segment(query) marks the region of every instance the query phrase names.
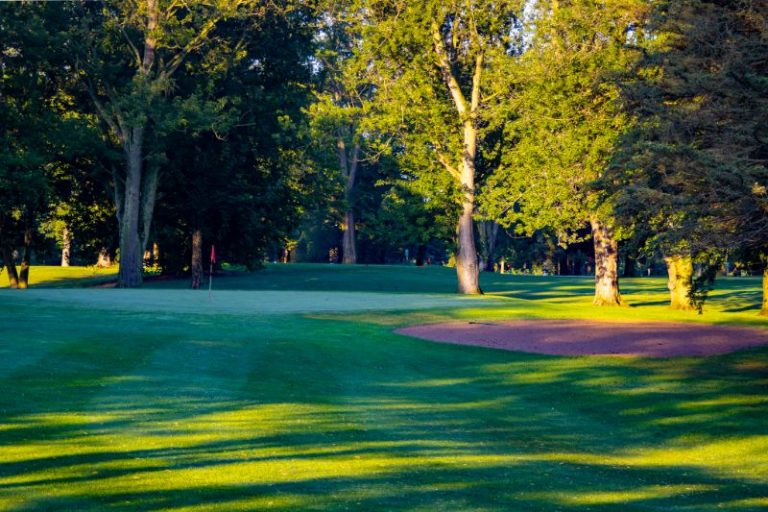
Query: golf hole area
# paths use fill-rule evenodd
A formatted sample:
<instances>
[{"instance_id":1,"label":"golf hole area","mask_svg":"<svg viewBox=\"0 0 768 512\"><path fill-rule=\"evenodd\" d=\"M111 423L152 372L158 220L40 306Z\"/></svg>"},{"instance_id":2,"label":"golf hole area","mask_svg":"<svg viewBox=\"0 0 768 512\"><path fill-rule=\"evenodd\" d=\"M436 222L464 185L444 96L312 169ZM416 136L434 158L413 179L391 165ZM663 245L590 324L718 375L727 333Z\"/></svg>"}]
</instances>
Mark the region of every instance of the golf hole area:
<instances>
[{"instance_id":1,"label":"golf hole area","mask_svg":"<svg viewBox=\"0 0 768 512\"><path fill-rule=\"evenodd\" d=\"M752 328L687 323L655 322L605 322L578 320L513 320L515 321L457 322L419 325L396 329L397 334L438 342L486 347L510 351L567 356L614 356L659 358L682 357L699 357L723 354L745 349L768 345L768 331Z\"/></svg>"}]
</instances>

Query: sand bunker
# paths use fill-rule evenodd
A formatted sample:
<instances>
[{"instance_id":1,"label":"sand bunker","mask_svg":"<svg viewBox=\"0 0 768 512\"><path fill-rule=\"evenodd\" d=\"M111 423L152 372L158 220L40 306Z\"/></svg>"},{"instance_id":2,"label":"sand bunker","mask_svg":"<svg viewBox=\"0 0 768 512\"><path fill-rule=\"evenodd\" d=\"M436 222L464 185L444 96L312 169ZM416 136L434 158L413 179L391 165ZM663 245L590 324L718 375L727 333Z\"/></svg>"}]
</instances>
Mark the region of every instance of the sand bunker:
<instances>
[{"instance_id":1,"label":"sand bunker","mask_svg":"<svg viewBox=\"0 0 768 512\"><path fill-rule=\"evenodd\" d=\"M768 345L768 331L757 329L699 324L658 322L650 323L616 323L570 320L519 320L498 322L455 322L414 326L398 329L397 333L433 341L457 344L473 345L515 351L556 355L603 355L657 357L707 356L731 352L742 349Z\"/></svg>"}]
</instances>

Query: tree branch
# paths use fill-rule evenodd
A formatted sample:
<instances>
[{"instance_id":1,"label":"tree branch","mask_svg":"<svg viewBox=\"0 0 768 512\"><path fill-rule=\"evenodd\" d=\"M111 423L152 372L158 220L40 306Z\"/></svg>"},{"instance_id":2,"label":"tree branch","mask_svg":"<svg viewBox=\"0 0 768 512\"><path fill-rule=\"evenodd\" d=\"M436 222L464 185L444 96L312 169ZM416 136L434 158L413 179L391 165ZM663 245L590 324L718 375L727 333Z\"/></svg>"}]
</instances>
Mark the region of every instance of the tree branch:
<instances>
[{"instance_id":1,"label":"tree branch","mask_svg":"<svg viewBox=\"0 0 768 512\"><path fill-rule=\"evenodd\" d=\"M479 106L481 94L480 95L481 86L482 70L484 58L484 54L482 52L476 56L475 63L475 68L473 76L470 111L472 115L476 114Z\"/></svg>"},{"instance_id":2,"label":"tree branch","mask_svg":"<svg viewBox=\"0 0 768 512\"><path fill-rule=\"evenodd\" d=\"M448 160L436 145L435 152L438 160L451 175L460 183L462 182L461 173L453 166L452 166Z\"/></svg>"},{"instance_id":3,"label":"tree branch","mask_svg":"<svg viewBox=\"0 0 768 512\"><path fill-rule=\"evenodd\" d=\"M465 97L452 71L450 61L440 31L439 25L433 21L432 26L432 36L439 67L450 93L455 106L459 114L462 118L467 115L469 108Z\"/></svg>"},{"instance_id":4,"label":"tree branch","mask_svg":"<svg viewBox=\"0 0 768 512\"><path fill-rule=\"evenodd\" d=\"M115 118L112 117L98 98L95 92L92 82L87 79L87 91L93 102L99 115L107 124L110 128L118 137L122 142L125 138L122 128L118 123Z\"/></svg>"}]
</instances>

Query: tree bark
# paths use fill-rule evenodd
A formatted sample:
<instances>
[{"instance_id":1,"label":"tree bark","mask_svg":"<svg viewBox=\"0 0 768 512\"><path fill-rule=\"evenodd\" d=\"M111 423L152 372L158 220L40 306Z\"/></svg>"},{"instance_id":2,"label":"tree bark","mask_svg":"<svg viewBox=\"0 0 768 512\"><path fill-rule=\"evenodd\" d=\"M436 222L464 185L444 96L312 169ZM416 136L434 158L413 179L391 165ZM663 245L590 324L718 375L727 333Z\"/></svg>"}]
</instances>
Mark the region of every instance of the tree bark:
<instances>
[{"instance_id":1,"label":"tree bark","mask_svg":"<svg viewBox=\"0 0 768 512\"><path fill-rule=\"evenodd\" d=\"M106 247L102 247L99 252L97 261L96 266L100 268L106 268L111 267L112 263L112 258L109 251Z\"/></svg>"},{"instance_id":2,"label":"tree bark","mask_svg":"<svg viewBox=\"0 0 768 512\"><path fill-rule=\"evenodd\" d=\"M595 258L595 292L593 305L600 306L620 306L625 304L620 294L618 272L618 243L615 238L612 227L603 221L593 218L591 222L591 228L594 246Z\"/></svg>"},{"instance_id":3,"label":"tree bark","mask_svg":"<svg viewBox=\"0 0 768 512\"><path fill-rule=\"evenodd\" d=\"M458 282L458 292L464 294L482 294L479 284L479 267L476 248L474 238L474 222L473 218L474 208L474 202L471 198L463 202L462 207L462 212L459 218L457 229L457 237L458 245L456 259L456 267Z\"/></svg>"},{"instance_id":4,"label":"tree bark","mask_svg":"<svg viewBox=\"0 0 768 512\"><path fill-rule=\"evenodd\" d=\"M417 247L416 260L416 266L419 267L424 266L426 258L427 250L427 244L422 244Z\"/></svg>"},{"instance_id":5,"label":"tree bark","mask_svg":"<svg viewBox=\"0 0 768 512\"><path fill-rule=\"evenodd\" d=\"M488 272L494 272L496 244L499 228L499 224L494 221L481 221L479 225L482 235L481 239L483 243L485 251L484 255L484 270Z\"/></svg>"},{"instance_id":6,"label":"tree bark","mask_svg":"<svg viewBox=\"0 0 768 512\"><path fill-rule=\"evenodd\" d=\"M342 264L357 264L355 221L354 213L351 209L345 212L344 221L342 243L343 257Z\"/></svg>"},{"instance_id":7,"label":"tree bark","mask_svg":"<svg viewBox=\"0 0 768 512\"><path fill-rule=\"evenodd\" d=\"M15 262L13 255L14 249L9 245L3 245L3 257L5 266L8 274L9 286L12 289L19 289L19 278Z\"/></svg>"},{"instance_id":8,"label":"tree bark","mask_svg":"<svg viewBox=\"0 0 768 512\"><path fill-rule=\"evenodd\" d=\"M32 227L26 227L24 238L24 250L20 266L18 283L20 289L24 289L28 288L29 284L30 263L31 257L32 233Z\"/></svg>"},{"instance_id":9,"label":"tree bark","mask_svg":"<svg viewBox=\"0 0 768 512\"><path fill-rule=\"evenodd\" d=\"M203 278L203 246L202 233L200 229L196 229L192 235L192 246L191 269L191 289L199 289Z\"/></svg>"},{"instance_id":10,"label":"tree bark","mask_svg":"<svg viewBox=\"0 0 768 512\"><path fill-rule=\"evenodd\" d=\"M676 310L691 310L695 309L694 305L691 299L692 282L694 270L692 260L689 255L672 255L664 258L667 266L668 276L668 288L670 291L670 308Z\"/></svg>"},{"instance_id":11,"label":"tree bark","mask_svg":"<svg viewBox=\"0 0 768 512\"><path fill-rule=\"evenodd\" d=\"M61 265L63 267L69 267L71 263L71 249L72 241L69 230L65 225L62 232L62 242Z\"/></svg>"},{"instance_id":12,"label":"tree bark","mask_svg":"<svg viewBox=\"0 0 768 512\"><path fill-rule=\"evenodd\" d=\"M141 190L143 155L143 127L135 127L130 130L130 136L124 143L124 150L127 161L124 200L120 225L120 267L118 277L118 287L124 288L139 287L142 283L143 259L144 252L139 233L139 221L141 205Z\"/></svg>"},{"instance_id":13,"label":"tree bark","mask_svg":"<svg viewBox=\"0 0 768 512\"><path fill-rule=\"evenodd\" d=\"M768 316L768 265L767 263L763 270L762 287L762 306L759 314L762 316Z\"/></svg>"},{"instance_id":14,"label":"tree bark","mask_svg":"<svg viewBox=\"0 0 768 512\"><path fill-rule=\"evenodd\" d=\"M346 144L343 137L340 133L337 139L337 150L340 168L345 181L345 193L344 197L347 204L347 209L344 214L344 220L342 224L342 249L343 253L342 264L357 264L357 259L356 243L355 220L354 211L351 204L356 178L357 169L359 164L360 144L355 142L351 153L348 157Z\"/></svg>"},{"instance_id":15,"label":"tree bark","mask_svg":"<svg viewBox=\"0 0 768 512\"><path fill-rule=\"evenodd\" d=\"M143 171L142 180L141 207L141 228L140 232L142 252L146 251L151 230L151 223L156 202L158 182L158 168L153 165L146 167Z\"/></svg>"}]
</instances>

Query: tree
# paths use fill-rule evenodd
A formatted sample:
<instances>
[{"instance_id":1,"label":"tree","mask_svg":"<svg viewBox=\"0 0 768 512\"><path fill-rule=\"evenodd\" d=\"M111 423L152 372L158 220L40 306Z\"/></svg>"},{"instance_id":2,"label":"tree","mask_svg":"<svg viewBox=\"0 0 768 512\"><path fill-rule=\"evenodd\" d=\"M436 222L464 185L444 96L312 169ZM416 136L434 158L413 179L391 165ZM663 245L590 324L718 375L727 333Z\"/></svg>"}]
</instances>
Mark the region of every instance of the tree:
<instances>
[{"instance_id":1,"label":"tree","mask_svg":"<svg viewBox=\"0 0 768 512\"><path fill-rule=\"evenodd\" d=\"M168 100L173 96L175 77L185 71L184 65L191 54L202 55L238 44L220 38L216 30L223 20L243 15L252 2L246 0L177 2L166 0L132 0L123 2L84 3L74 5L75 22L70 36L77 47L75 62L90 95L94 109L122 149L124 161L122 168L115 167L113 181L120 240L120 267L118 287L138 287L142 281L143 255L148 242L155 205L160 168L156 159L150 158L151 149L146 147L148 137L156 124L169 122Z\"/></svg>"},{"instance_id":2,"label":"tree","mask_svg":"<svg viewBox=\"0 0 768 512\"><path fill-rule=\"evenodd\" d=\"M493 129L499 107L511 93L509 81L516 41L515 36L523 1L448 1L426 0L411 3L400 0L368 0L356 5L359 16L358 28L363 38L363 48L359 57L374 69L378 104L384 113L381 117L389 132L396 133L403 149L401 165L422 183L425 195L450 195L460 207L456 230L457 243L456 264L459 293L480 294L478 256L475 244L474 223L476 187L476 160L482 151L486 132Z\"/></svg>"},{"instance_id":3,"label":"tree","mask_svg":"<svg viewBox=\"0 0 768 512\"><path fill-rule=\"evenodd\" d=\"M190 69L176 80L175 118L168 131L157 130L162 147L174 148L173 156L163 163L164 177L157 192L162 199L157 210L157 238L162 248L161 261L164 272L173 273L191 268L193 289L202 281L203 261L212 242L228 262L243 264L252 269L260 265L268 248L281 243L291 235L304 208L311 207L317 195L325 190L308 183L314 176L305 154L305 108L310 98L308 85L311 80L309 61L312 50L310 9L297 8L265 13L262 17L231 20L219 29L219 37L230 38L239 33L238 52L189 56Z\"/></svg>"},{"instance_id":4,"label":"tree","mask_svg":"<svg viewBox=\"0 0 768 512\"><path fill-rule=\"evenodd\" d=\"M768 2L725 2L702 0L658 3L648 29L655 35L645 42L647 51L636 80L628 84L624 93L642 122L628 134L611 176L617 208L626 222L641 223L656 231L649 243L665 254L669 273L670 305L677 310L699 307L714 274L711 270L729 247L742 247L758 252L766 249L768 198L766 193L768 148L764 119L768 111L768 86L765 79L768 69L767 17Z\"/></svg>"},{"instance_id":5,"label":"tree","mask_svg":"<svg viewBox=\"0 0 768 512\"><path fill-rule=\"evenodd\" d=\"M354 194L364 150L364 122L366 110L370 110L372 95L372 86L367 80L366 71L354 57L361 43L359 35L350 21L348 9L352 4L332 0L318 5L316 33L317 50L314 57L319 68L320 83L316 95L316 100L309 109L313 139L320 152L326 153L333 146L336 157L334 167L338 168L342 182L343 210L341 225L342 237L342 264L357 264L356 221ZM323 161L328 159L324 155L317 159L320 165L333 165Z\"/></svg>"},{"instance_id":6,"label":"tree","mask_svg":"<svg viewBox=\"0 0 768 512\"><path fill-rule=\"evenodd\" d=\"M618 235L610 206L605 203L603 190L595 185L608 168L622 135L632 127L634 121L620 100L620 79L642 55L632 42L641 36L641 27L649 6L645 0L619 3L587 0L535 2L528 45L518 64L518 95L509 105L508 145L502 158L503 166L490 180L484 193L486 214L531 235L538 230L550 228L555 231L561 245L579 241L579 231L586 224L590 226L595 252L595 305L619 305L623 303L618 284Z\"/></svg>"},{"instance_id":7,"label":"tree","mask_svg":"<svg viewBox=\"0 0 768 512\"><path fill-rule=\"evenodd\" d=\"M28 284L32 247L40 215L45 212L52 192L51 181L57 167L61 147L77 132L78 120L71 113L71 98L69 91L73 74L65 66L62 50L66 42L61 36L67 20L57 9L46 4L24 3L2 4L0 12L0 111L0 253L12 288L26 288ZM17 248L21 248L21 266L16 270Z\"/></svg>"}]
</instances>

